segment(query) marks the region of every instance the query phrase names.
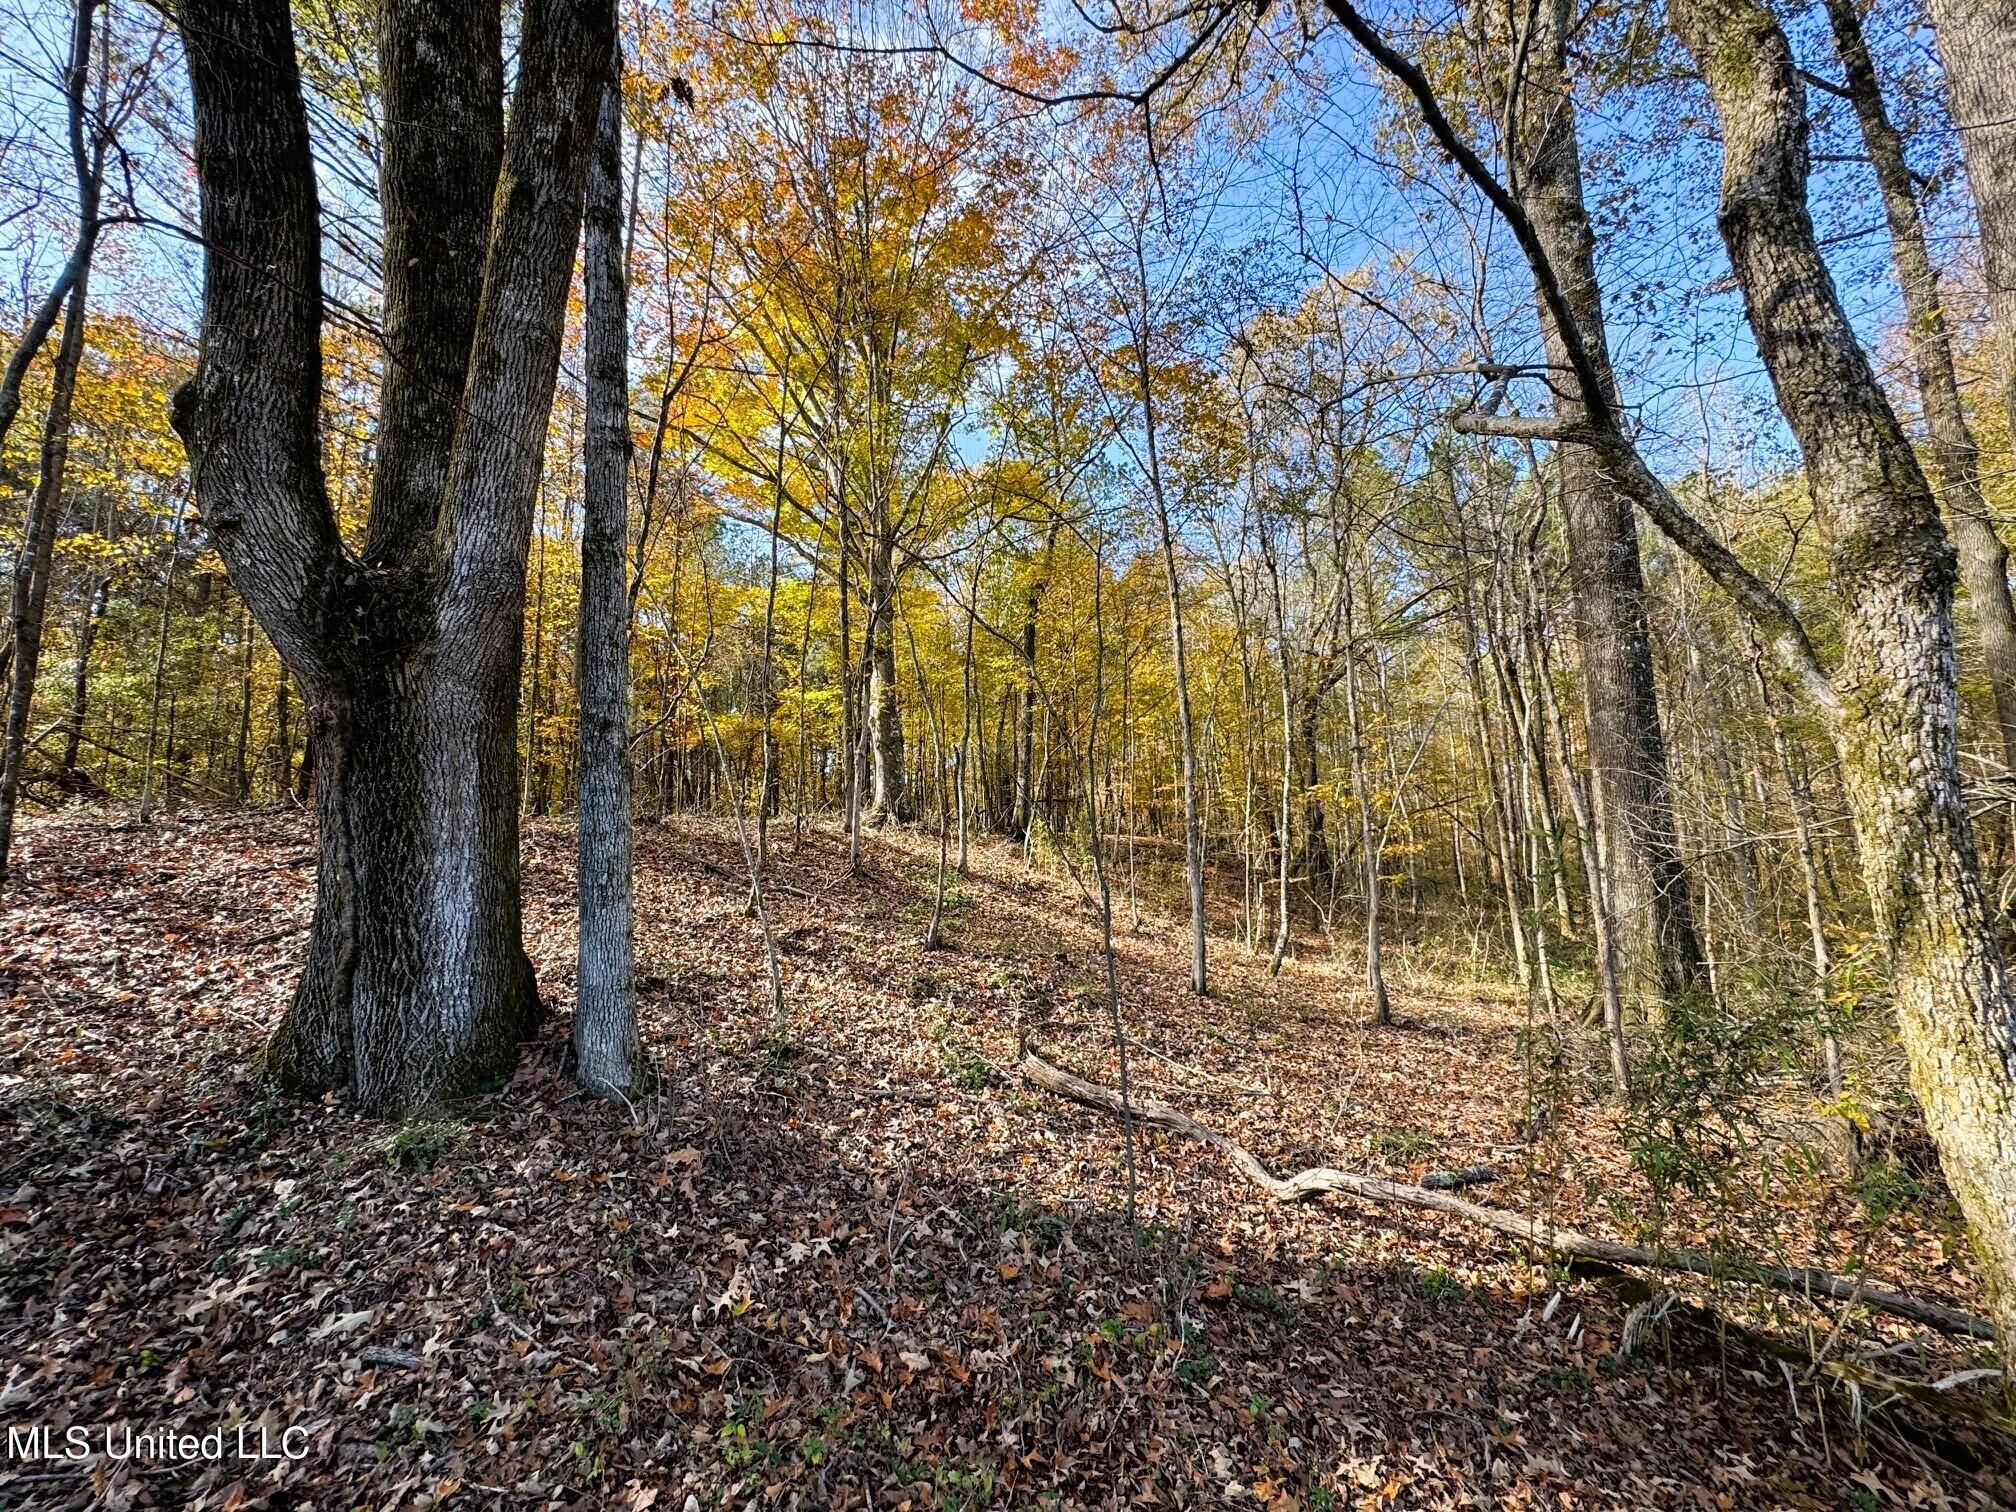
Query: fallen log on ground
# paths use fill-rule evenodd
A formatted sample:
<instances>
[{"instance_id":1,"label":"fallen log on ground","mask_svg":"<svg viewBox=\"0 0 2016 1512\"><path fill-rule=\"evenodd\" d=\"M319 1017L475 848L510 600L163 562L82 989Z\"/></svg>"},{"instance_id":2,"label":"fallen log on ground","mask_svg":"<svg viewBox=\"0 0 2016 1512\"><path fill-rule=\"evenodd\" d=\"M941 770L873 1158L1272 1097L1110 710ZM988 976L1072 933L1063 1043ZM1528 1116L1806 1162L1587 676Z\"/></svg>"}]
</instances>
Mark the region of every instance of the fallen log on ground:
<instances>
[{"instance_id":1,"label":"fallen log on ground","mask_svg":"<svg viewBox=\"0 0 2016 1512\"><path fill-rule=\"evenodd\" d=\"M1760 1358L1800 1373L1787 1380L1825 1378L1839 1387L1865 1393L1857 1411L1873 1411L1894 1401L1905 1401L1940 1416L1956 1418L2016 1438L2016 1422L1991 1401L1955 1396L1956 1389L1999 1378L2002 1372L1991 1369L1971 1369L1951 1373L1936 1381L1917 1381L1878 1370L1865 1360L1829 1358L1826 1348L1788 1341L1741 1324L1713 1309L1655 1289L1640 1276L1591 1261L1588 1272L1597 1281L1611 1284L1636 1304L1626 1319L1620 1353L1631 1354L1633 1334L1647 1326L1685 1325L1723 1345L1733 1342Z\"/></svg>"},{"instance_id":2,"label":"fallen log on ground","mask_svg":"<svg viewBox=\"0 0 2016 1512\"><path fill-rule=\"evenodd\" d=\"M1050 1063L1025 1047L1019 1069L1029 1082L1066 1099L1137 1125L1164 1130L1221 1151L1239 1171L1277 1202L1303 1201L1336 1192L1368 1201L1438 1211L1525 1241L1560 1255L1626 1267L1690 1273L1718 1280L1758 1285L1810 1299L1822 1297L1896 1315L1949 1334L1993 1340L1993 1326L1984 1318L1811 1267L1784 1267L1746 1260L1736 1261L1686 1249L1646 1250L1517 1213L1473 1203L1448 1192L1330 1168L1310 1168L1284 1178L1274 1176L1253 1154L1227 1136L1158 1101L1133 1097L1130 1108L1114 1090L1085 1080Z\"/></svg>"}]
</instances>

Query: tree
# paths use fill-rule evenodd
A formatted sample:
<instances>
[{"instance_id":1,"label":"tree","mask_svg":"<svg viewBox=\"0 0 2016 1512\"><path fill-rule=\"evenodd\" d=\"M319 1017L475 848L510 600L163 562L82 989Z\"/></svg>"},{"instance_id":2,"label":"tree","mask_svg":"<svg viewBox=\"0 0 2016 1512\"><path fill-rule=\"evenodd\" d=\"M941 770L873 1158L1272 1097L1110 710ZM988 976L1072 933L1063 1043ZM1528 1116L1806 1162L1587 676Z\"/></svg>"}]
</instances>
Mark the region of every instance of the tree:
<instances>
[{"instance_id":1,"label":"tree","mask_svg":"<svg viewBox=\"0 0 2016 1512\"><path fill-rule=\"evenodd\" d=\"M1758 0L1675 0L1671 21L1696 61L1722 126L1724 159L1718 220L1750 322L1783 412L1805 456L1813 499L1844 605L1841 658L1827 703L1862 849L1866 886L1894 963L1897 1013L1915 1090L1979 1254L2005 1354L2016 1349L2016 1000L1981 879L1958 773L1952 610L1954 560L1930 487L1853 334L1818 249L1806 201L1808 151L1804 95L1783 31Z\"/></svg>"},{"instance_id":2,"label":"tree","mask_svg":"<svg viewBox=\"0 0 2016 1512\"><path fill-rule=\"evenodd\" d=\"M1875 923L1890 955L1898 1019L1916 1094L1980 1257L2005 1354L2016 1347L2016 1021L2016 1005L1980 873L1959 779L1952 629L1953 557L1926 480L1848 322L1818 248L1807 204L1808 145L1803 90L1782 30L1757 0L1677 0L1670 18L1706 83L1725 142L1718 223L1777 402L1801 448L1841 615L1842 655L1830 676L1798 614L1771 586L1756 576L1656 478L1625 434L1600 368L1574 329L1564 288L1533 222L1453 127L1430 82L1345 0L1326 0L1347 33L1408 91L1436 139L1512 228L1559 332L1585 417L1573 422L1469 412L1456 418L1460 429L1589 447L1637 505L1737 603L1794 684L1825 717L1841 762Z\"/></svg>"},{"instance_id":3,"label":"tree","mask_svg":"<svg viewBox=\"0 0 2016 1512\"><path fill-rule=\"evenodd\" d=\"M2010 61L2016 54L2016 4L2009 0L1928 0L1977 214L1991 323L2001 366L2004 405L2013 441L2016 445L2016 72Z\"/></svg>"},{"instance_id":4,"label":"tree","mask_svg":"<svg viewBox=\"0 0 2016 1512\"><path fill-rule=\"evenodd\" d=\"M507 1073L539 1008L521 941L515 736L527 557L597 104L614 44L613 0L528 0L521 17L510 134L504 132L502 25L498 7L418 0L386 4L380 21L386 361L370 511L360 550L340 534L320 456L322 223L299 70L286 0L186 0L178 13L189 63L206 266L197 376L177 394L171 415L188 451L200 515L236 586L301 683L312 711L320 843L317 902L304 975L264 1064L288 1088L345 1091L365 1110L394 1114L463 1096Z\"/></svg>"},{"instance_id":5,"label":"tree","mask_svg":"<svg viewBox=\"0 0 2016 1512\"><path fill-rule=\"evenodd\" d=\"M1963 406L1937 270L1933 264L1901 136L1889 118L1880 81L1863 32L1858 0L1826 0L1826 11L1844 71L1845 89L1873 167L1891 243L1893 265L1902 298L1916 387L1943 509L1957 543L1961 574L1982 651L2004 765L2016 773L2016 611L2008 585L2008 552L1990 516L1980 478L1979 453Z\"/></svg>"},{"instance_id":6,"label":"tree","mask_svg":"<svg viewBox=\"0 0 2016 1512\"><path fill-rule=\"evenodd\" d=\"M69 155L76 197L77 233L72 255L0 381L0 439L18 411L22 378L50 328L45 317L61 307L62 322L42 436L39 469L26 520L23 547L15 562L10 605L12 675L0 748L0 881L4 881L28 748L29 724L39 669L55 538L63 504L73 405L84 352L90 269L101 229L99 207L112 130L104 107L109 87L109 68L101 71L97 118L90 108L92 40L98 0L79 0L74 16L70 54L63 78Z\"/></svg>"},{"instance_id":7,"label":"tree","mask_svg":"<svg viewBox=\"0 0 2016 1512\"><path fill-rule=\"evenodd\" d=\"M1668 1000L1706 987L1702 949L1676 838L1633 504L1585 447L1561 453L1559 498L1575 604L1575 629L1583 672L1596 870L1626 991ZM1618 385L1610 362L1593 234L1584 201L1580 144L1566 61L1574 8L1563 0L1542 0L1530 8L1527 34L1511 38L1513 76L1508 82L1508 177L1561 283L1569 318L1614 400ZM1565 366L1562 338L1543 298L1539 305L1550 363ZM1554 413L1572 422L1582 407L1571 387L1554 394Z\"/></svg>"},{"instance_id":8,"label":"tree","mask_svg":"<svg viewBox=\"0 0 2016 1512\"><path fill-rule=\"evenodd\" d=\"M621 126L622 99L619 56L603 89L585 207L584 285L587 400L577 663L579 719L578 969L573 1048L582 1085L604 1096L625 1098L638 1086L642 1060L636 1021L628 707L629 609L626 567L628 478L631 444L627 366L626 272L623 239Z\"/></svg>"}]
</instances>

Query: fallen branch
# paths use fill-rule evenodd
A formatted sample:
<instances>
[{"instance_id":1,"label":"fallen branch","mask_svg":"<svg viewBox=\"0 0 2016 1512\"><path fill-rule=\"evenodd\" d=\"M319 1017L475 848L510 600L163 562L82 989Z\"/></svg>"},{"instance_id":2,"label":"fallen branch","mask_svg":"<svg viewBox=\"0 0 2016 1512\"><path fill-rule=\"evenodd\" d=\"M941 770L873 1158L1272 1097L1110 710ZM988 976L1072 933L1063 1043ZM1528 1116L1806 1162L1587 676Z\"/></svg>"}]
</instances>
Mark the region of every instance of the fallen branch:
<instances>
[{"instance_id":1,"label":"fallen branch","mask_svg":"<svg viewBox=\"0 0 2016 1512\"><path fill-rule=\"evenodd\" d=\"M1508 1211L1475 1204L1451 1193L1330 1168L1309 1168L1285 1178L1276 1177L1246 1148L1167 1104L1134 1097L1131 1112L1137 1124L1164 1130L1221 1151L1244 1175L1276 1201L1291 1202L1337 1193L1373 1202L1418 1208L1448 1214L1566 1256L1614 1265L1691 1273L1720 1280L1750 1283L1805 1297L1825 1297L1890 1313L1949 1334L1992 1340L1995 1330L1985 1318L1810 1267L1782 1267L1745 1260L1735 1262L1696 1251L1639 1248ZM1116 1093L1052 1065L1025 1047L1019 1070L1029 1082L1066 1099L1125 1120L1128 1111Z\"/></svg>"},{"instance_id":2,"label":"fallen branch","mask_svg":"<svg viewBox=\"0 0 2016 1512\"><path fill-rule=\"evenodd\" d=\"M1647 1314L1669 1326L1685 1324L1720 1342L1734 1341L1756 1355L1801 1370L1808 1381L1821 1376L1843 1388L1877 1396L1877 1400L1862 1410L1873 1411L1900 1399L1942 1416L1954 1417L2016 1437L2016 1423L1992 1403L1952 1395L1958 1387L2001 1377L1997 1370L1962 1370L1934 1382L1916 1381L1879 1371L1864 1361L1827 1358L1825 1353L1745 1326L1708 1307L1655 1290L1640 1278L1609 1268L1595 1268L1595 1280L1611 1282L1637 1303L1633 1315Z\"/></svg>"}]
</instances>

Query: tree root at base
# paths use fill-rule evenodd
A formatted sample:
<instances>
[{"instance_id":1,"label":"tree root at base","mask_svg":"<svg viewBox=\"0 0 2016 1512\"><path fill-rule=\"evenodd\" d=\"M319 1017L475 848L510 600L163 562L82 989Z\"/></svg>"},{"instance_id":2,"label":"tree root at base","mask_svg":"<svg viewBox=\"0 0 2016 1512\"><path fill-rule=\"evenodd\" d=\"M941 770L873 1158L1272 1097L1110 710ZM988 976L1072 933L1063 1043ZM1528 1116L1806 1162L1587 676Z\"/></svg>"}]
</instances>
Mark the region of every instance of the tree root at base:
<instances>
[{"instance_id":1,"label":"tree root at base","mask_svg":"<svg viewBox=\"0 0 2016 1512\"><path fill-rule=\"evenodd\" d=\"M1650 1250L1613 1241L1536 1218L1474 1203L1448 1192L1330 1168L1309 1168L1284 1178L1275 1176L1245 1147L1165 1103L1136 1097L1129 1106L1112 1090L1064 1071L1025 1046L1018 1069L1027 1081L1060 1097L1140 1126L1163 1130L1220 1151L1248 1179L1278 1202L1302 1201L1333 1193L1373 1202L1440 1212L1527 1242L1556 1255L1622 1267L1690 1273L1718 1280L1759 1286L1813 1300L1821 1297L1896 1315L1948 1334L1993 1341L1995 1332L1987 1319L1954 1308L1872 1286L1863 1281L1808 1267L1784 1267L1683 1249Z\"/></svg>"}]
</instances>

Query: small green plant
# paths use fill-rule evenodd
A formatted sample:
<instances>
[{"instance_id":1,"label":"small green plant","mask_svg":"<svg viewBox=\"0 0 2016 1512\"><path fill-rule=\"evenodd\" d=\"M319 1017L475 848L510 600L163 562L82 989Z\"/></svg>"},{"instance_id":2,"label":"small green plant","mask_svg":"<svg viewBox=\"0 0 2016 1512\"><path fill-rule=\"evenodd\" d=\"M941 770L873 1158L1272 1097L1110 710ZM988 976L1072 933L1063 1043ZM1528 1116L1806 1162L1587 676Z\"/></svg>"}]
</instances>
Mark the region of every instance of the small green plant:
<instances>
[{"instance_id":1,"label":"small green plant","mask_svg":"<svg viewBox=\"0 0 2016 1512\"><path fill-rule=\"evenodd\" d=\"M1756 1142L1760 1127L1758 1094L1772 1076L1796 1061L1796 1047L1810 1025L1811 1007L1791 999L1770 999L1739 1017L1705 996L1682 998L1671 1005L1657 1035L1645 1046L1634 1069L1632 1095L1623 1128L1629 1153L1662 1206L1676 1191L1703 1198L1721 1190L1743 1151Z\"/></svg>"},{"instance_id":2,"label":"small green plant","mask_svg":"<svg viewBox=\"0 0 2016 1512\"><path fill-rule=\"evenodd\" d=\"M759 1395L751 1394L741 1398L732 1409L728 1420L718 1431L717 1436L722 1446L723 1463L730 1469L738 1471L749 1470L771 1463L778 1457L775 1447L763 1439L754 1436L751 1430L761 1420L765 1403Z\"/></svg>"},{"instance_id":3,"label":"small green plant","mask_svg":"<svg viewBox=\"0 0 2016 1512\"><path fill-rule=\"evenodd\" d=\"M1593 1382L1587 1372L1579 1367L1568 1365L1555 1365L1543 1370L1534 1378L1535 1389L1556 1392L1572 1392L1584 1390L1590 1387Z\"/></svg>"},{"instance_id":4,"label":"small green plant","mask_svg":"<svg viewBox=\"0 0 2016 1512\"><path fill-rule=\"evenodd\" d=\"M462 1148L466 1135L461 1126L441 1121L425 1120L407 1124L395 1132L386 1143L385 1152L388 1163L396 1170L408 1173L426 1173L434 1170Z\"/></svg>"},{"instance_id":5,"label":"small green plant","mask_svg":"<svg viewBox=\"0 0 2016 1512\"><path fill-rule=\"evenodd\" d=\"M1416 1272L1412 1279L1412 1286L1421 1295L1438 1301L1456 1298L1465 1294L1466 1288L1444 1267L1437 1265Z\"/></svg>"},{"instance_id":6,"label":"small green plant","mask_svg":"<svg viewBox=\"0 0 2016 1512\"><path fill-rule=\"evenodd\" d=\"M1926 1194L1926 1187L1916 1176L1892 1160L1872 1158L1856 1171L1855 1194L1872 1226L1882 1226L1899 1213L1920 1201Z\"/></svg>"},{"instance_id":7,"label":"small green plant","mask_svg":"<svg viewBox=\"0 0 2016 1512\"><path fill-rule=\"evenodd\" d=\"M1270 1285L1235 1282L1232 1288L1233 1298L1240 1306L1255 1314L1284 1319L1294 1316L1295 1308Z\"/></svg>"},{"instance_id":8,"label":"small green plant","mask_svg":"<svg viewBox=\"0 0 2016 1512\"><path fill-rule=\"evenodd\" d=\"M1185 1384L1202 1387L1207 1385L1216 1373L1218 1365L1215 1355L1209 1350L1201 1350L1179 1360L1175 1367L1176 1378Z\"/></svg>"},{"instance_id":9,"label":"small green plant","mask_svg":"<svg viewBox=\"0 0 2016 1512\"><path fill-rule=\"evenodd\" d=\"M1372 1136L1373 1149L1389 1156L1404 1160L1414 1160L1433 1148L1434 1140L1428 1133L1416 1130L1380 1130Z\"/></svg>"},{"instance_id":10,"label":"small green plant","mask_svg":"<svg viewBox=\"0 0 2016 1512\"><path fill-rule=\"evenodd\" d=\"M944 1058L948 1079L956 1086L964 1090L975 1092L982 1091L989 1085L990 1071L987 1062L972 1053L948 1050Z\"/></svg>"}]
</instances>

